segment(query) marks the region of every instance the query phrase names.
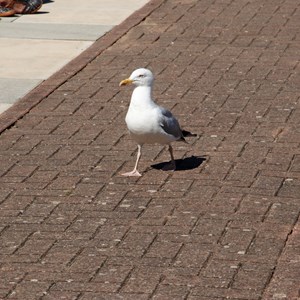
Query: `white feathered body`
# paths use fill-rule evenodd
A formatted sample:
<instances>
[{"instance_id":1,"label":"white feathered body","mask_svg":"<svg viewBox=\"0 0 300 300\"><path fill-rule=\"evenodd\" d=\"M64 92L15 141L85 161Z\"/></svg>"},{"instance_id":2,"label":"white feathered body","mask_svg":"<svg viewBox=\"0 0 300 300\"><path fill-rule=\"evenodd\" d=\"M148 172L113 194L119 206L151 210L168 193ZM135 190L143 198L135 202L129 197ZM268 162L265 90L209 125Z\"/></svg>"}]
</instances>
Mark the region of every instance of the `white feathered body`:
<instances>
[{"instance_id":1,"label":"white feathered body","mask_svg":"<svg viewBox=\"0 0 300 300\"><path fill-rule=\"evenodd\" d=\"M138 86L133 91L129 108L125 120L128 128L134 140L139 144L152 144L156 143L161 144L169 144L172 142L180 139L182 135L180 127L175 117L167 110L157 105L151 98L151 87L147 86ZM169 132L168 128L173 130Z\"/></svg>"}]
</instances>

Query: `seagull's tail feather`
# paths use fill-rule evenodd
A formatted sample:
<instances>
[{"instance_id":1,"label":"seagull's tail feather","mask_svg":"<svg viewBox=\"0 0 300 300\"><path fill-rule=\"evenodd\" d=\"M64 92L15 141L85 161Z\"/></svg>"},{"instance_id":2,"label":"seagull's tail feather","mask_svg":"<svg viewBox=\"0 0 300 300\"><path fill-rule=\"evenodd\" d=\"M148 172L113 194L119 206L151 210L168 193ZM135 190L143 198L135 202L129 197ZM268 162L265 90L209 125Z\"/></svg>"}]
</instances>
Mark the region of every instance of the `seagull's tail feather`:
<instances>
[{"instance_id":1,"label":"seagull's tail feather","mask_svg":"<svg viewBox=\"0 0 300 300\"><path fill-rule=\"evenodd\" d=\"M195 137L198 135L185 130L182 130L182 133L183 137Z\"/></svg>"}]
</instances>

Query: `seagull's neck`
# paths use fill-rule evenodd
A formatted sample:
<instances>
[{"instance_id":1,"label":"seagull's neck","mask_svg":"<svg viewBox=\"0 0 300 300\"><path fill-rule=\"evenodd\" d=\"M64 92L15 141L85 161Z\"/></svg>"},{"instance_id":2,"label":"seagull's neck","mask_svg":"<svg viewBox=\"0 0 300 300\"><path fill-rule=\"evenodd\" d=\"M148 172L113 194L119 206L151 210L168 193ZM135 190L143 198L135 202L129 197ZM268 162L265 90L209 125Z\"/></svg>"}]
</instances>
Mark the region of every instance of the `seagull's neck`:
<instances>
[{"instance_id":1,"label":"seagull's neck","mask_svg":"<svg viewBox=\"0 0 300 300\"><path fill-rule=\"evenodd\" d=\"M140 108L144 108L148 106L152 106L156 104L154 102L152 99L152 86L137 86L133 91L131 98L130 106L137 108L142 107Z\"/></svg>"}]
</instances>

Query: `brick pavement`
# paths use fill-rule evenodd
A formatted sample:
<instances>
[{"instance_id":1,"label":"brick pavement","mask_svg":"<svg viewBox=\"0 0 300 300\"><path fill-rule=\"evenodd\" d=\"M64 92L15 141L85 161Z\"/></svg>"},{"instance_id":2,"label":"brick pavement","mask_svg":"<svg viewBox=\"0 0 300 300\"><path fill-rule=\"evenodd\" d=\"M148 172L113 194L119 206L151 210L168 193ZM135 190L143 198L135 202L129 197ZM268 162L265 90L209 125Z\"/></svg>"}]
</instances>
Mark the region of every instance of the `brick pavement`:
<instances>
[{"instance_id":1,"label":"brick pavement","mask_svg":"<svg viewBox=\"0 0 300 300\"><path fill-rule=\"evenodd\" d=\"M300 299L300 293L300 130L299 77L300 30L300 2L293 0L166 0L153 0L71 63L32 92L1 117L0 155L0 299L76 299L80 300L103 299L177 299L200 300L241 299ZM118 82L140 66L151 68L156 75L155 95L159 103L171 109L185 127L200 135L189 144L174 144L180 170L172 173L148 167L170 159L160 146L146 146L140 168L145 174L140 178L123 178L118 173L133 166L136 146L127 134L124 119L131 91L118 88Z\"/></svg>"}]
</instances>

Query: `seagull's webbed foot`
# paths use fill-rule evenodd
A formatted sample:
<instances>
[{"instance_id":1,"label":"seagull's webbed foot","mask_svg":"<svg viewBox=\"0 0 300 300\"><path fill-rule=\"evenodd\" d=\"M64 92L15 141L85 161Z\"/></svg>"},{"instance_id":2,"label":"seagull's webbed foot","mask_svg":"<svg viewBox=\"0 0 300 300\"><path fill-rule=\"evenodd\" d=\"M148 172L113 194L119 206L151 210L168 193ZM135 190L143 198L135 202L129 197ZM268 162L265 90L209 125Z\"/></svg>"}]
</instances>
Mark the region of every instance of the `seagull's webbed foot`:
<instances>
[{"instance_id":1,"label":"seagull's webbed foot","mask_svg":"<svg viewBox=\"0 0 300 300\"><path fill-rule=\"evenodd\" d=\"M120 174L123 176L131 177L134 176L138 176L138 177L142 176L137 170L133 170L133 171Z\"/></svg>"}]
</instances>

